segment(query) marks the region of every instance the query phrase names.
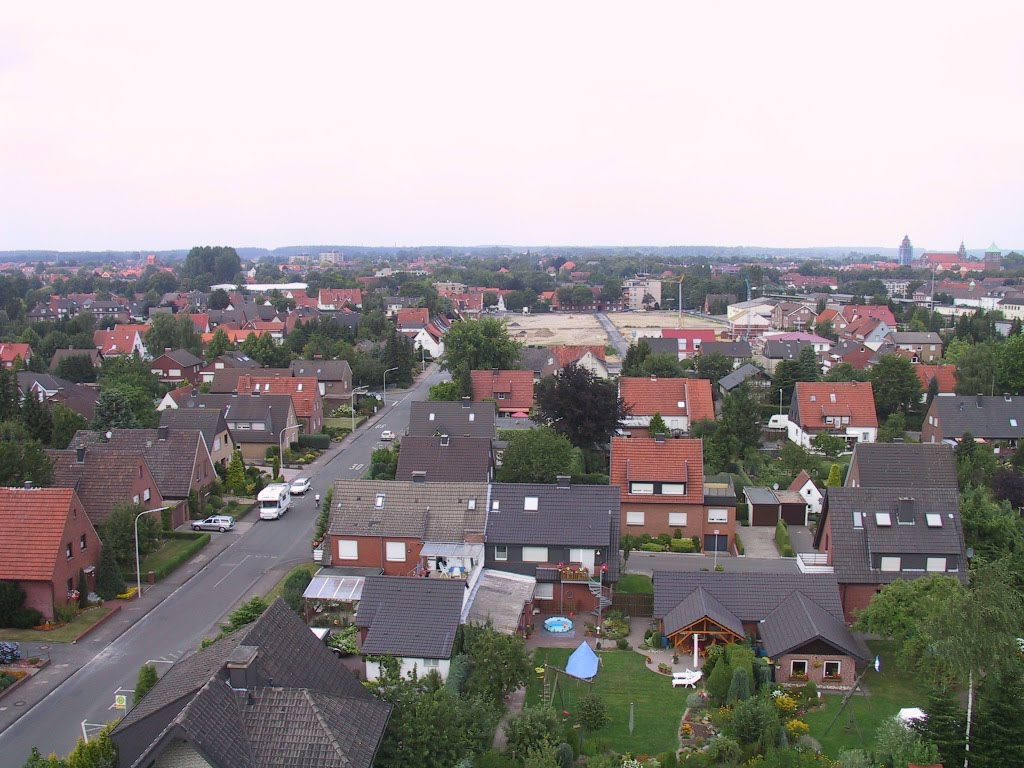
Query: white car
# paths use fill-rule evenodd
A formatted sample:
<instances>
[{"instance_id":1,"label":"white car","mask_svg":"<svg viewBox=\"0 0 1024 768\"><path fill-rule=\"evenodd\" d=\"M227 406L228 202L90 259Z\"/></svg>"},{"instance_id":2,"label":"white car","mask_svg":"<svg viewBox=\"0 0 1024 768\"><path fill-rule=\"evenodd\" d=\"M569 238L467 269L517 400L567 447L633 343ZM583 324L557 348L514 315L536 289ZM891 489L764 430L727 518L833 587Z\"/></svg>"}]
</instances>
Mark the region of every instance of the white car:
<instances>
[{"instance_id":1,"label":"white car","mask_svg":"<svg viewBox=\"0 0 1024 768\"><path fill-rule=\"evenodd\" d=\"M389 430L383 430L380 435L380 439L384 441L390 441L394 440L396 435L393 431Z\"/></svg>"},{"instance_id":2,"label":"white car","mask_svg":"<svg viewBox=\"0 0 1024 768\"><path fill-rule=\"evenodd\" d=\"M293 495L304 495L311 488L311 482L309 478L303 477L298 477L293 480L290 485L290 493Z\"/></svg>"}]
</instances>

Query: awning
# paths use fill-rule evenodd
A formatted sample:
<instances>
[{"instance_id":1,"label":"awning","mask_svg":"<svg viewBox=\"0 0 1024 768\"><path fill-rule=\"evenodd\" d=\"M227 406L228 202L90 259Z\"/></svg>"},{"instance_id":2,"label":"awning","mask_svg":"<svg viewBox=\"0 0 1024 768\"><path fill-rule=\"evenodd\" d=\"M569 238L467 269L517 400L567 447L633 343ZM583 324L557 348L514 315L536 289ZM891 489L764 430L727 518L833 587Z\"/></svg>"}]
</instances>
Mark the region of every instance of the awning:
<instances>
[{"instance_id":1,"label":"awning","mask_svg":"<svg viewBox=\"0 0 1024 768\"><path fill-rule=\"evenodd\" d=\"M316 600L325 600L341 602L352 602L360 600L365 578L360 576L345 576L341 577L317 574L311 581L303 593L304 598Z\"/></svg>"},{"instance_id":2,"label":"awning","mask_svg":"<svg viewBox=\"0 0 1024 768\"><path fill-rule=\"evenodd\" d=\"M423 545L420 551L420 557L474 557L483 560L484 548L482 544L455 543L446 543L432 542L426 541Z\"/></svg>"},{"instance_id":3,"label":"awning","mask_svg":"<svg viewBox=\"0 0 1024 768\"><path fill-rule=\"evenodd\" d=\"M512 418L522 418L524 419L529 417L527 413L519 411L512 414L511 415Z\"/></svg>"}]
</instances>

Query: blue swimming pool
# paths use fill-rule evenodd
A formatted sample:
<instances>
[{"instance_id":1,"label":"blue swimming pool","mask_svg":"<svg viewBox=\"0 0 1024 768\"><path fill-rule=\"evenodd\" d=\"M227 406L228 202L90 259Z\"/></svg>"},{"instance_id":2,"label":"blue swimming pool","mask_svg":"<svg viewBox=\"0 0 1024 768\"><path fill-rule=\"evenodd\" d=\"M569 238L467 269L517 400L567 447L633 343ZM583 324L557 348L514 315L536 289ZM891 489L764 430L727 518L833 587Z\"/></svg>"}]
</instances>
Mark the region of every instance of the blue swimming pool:
<instances>
[{"instance_id":1,"label":"blue swimming pool","mask_svg":"<svg viewBox=\"0 0 1024 768\"><path fill-rule=\"evenodd\" d=\"M569 618L556 616L546 619L543 624L546 631L553 633L565 633L573 630L573 623Z\"/></svg>"}]
</instances>

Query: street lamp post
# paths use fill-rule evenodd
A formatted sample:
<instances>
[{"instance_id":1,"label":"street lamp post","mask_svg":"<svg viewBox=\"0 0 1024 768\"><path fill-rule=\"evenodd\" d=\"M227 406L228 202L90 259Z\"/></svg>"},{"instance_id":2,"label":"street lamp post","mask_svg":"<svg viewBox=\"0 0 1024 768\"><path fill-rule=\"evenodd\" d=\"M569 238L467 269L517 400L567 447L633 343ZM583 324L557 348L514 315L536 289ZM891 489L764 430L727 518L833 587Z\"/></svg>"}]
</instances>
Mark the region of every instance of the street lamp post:
<instances>
[{"instance_id":1,"label":"street lamp post","mask_svg":"<svg viewBox=\"0 0 1024 768\"><path fill-rule=\"evenodd\" d=\"M715 544L714 567L717 572L717 560L719 547L718 546L718 537L720 533L720 529L714 529L715 540Z\"/></svg>"},{"instance_id":2,"label":"street lamp post","mask_svg":"<svg viewBox=\"0 0 1024 768\"><path fill-rule=\"evenodd\" d=\"M352 423L351 433L354 433L356 426L356 422L354 404L356 395L365 393L367 389L366 387L357 387L359 388L354 388L350 394L350 407Z\"/></svg>"},{"instance_id":3,"label":"street lamp post","mask_svg":"<svg viewBox=\"0 0 1024 768\"><path fill-rule=\"evenodd\" d=\"M287 426L282 428L279 432L279 458L283 466L284 461L283 450L283 434L287 431L293 429L297 429L302 425L298 424Z\"/></svg>"},{"instance_id":4,"label":"street lamp post","mask_svg":"<svg viewBox=\"0 0 1024 768\"><path fill-rule=\"evenodd\" d=\"M398 370L398 367L392 367L384 371L383 380L383 405L385 409L387 404L386 397L386 379L387 373Z\"/></svg>"},{"instance_id":5,"label":"street lamp post","mask_svg":"<svg viewBox=\"0 0 1024 768\"><path fill-rule=\"evenodd\" d=\"M163 506L161 507L142 511L136 515L134 522L134 535L137 581L137 590L136 599L140 599L142 594L141 579L141 569L138 528L139 519L144 515L157 512L161 512L169 507Z\"/></svg>"}]
</instances>

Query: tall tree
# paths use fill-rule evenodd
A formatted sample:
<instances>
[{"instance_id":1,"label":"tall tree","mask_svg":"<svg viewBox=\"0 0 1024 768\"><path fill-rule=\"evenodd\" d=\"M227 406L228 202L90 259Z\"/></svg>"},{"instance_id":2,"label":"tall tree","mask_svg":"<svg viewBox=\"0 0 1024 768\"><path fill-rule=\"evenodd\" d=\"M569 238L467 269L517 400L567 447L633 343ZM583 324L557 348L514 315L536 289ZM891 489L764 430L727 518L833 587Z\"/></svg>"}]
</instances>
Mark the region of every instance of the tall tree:
<instances>
[{"instance_id":1,"label":"tall tree","mask_svg":"<svg viewBox=\"0 0 1024 768\"><path fill-rule=\"evenodd\" d=\"M209 359L215 358L224 354L233 347L224 329L219 327L214 331L206 350L206 354Z\"/></svg>"},{"instance_id":2,"label":"tall tree","mask_svg":"<svg viewBox=\"0 0 1024 768\"><path fill-rule=\"evenodd\" d=\"M128 429L138 428L140 425L133 409L131 400L128 394L122 390L112 389L100 393L96 406L92 429L100 431L123 428Z\"/></svg>"},{"instance_id":3,"label":"tall tree","mask_svg":"<svg viewBox=\"0 0 1024 768\"><path fill-rule=\"evenodd\" d=\"M509 337L506 326L502 321L492 318L455 322L445 337L445 352L441 360L441 367L452 373L454 379L464 382L468 380L468 372L473 370L500 369L511 369L518 358L522 346ZM463 395L472 393L464 390Z\"/></svg>"},{"instance_id":4,"label":"tall tree","mask_svg":"<svg viewBox=\"0 0 1024 768\"><path fill-rule=\"evenodd\" d=\"M893 413L910 410L918 405L922 394L921 387L912 363L904 357L896 355L883 355L876 365L872 368L870 374L878 420L884 420Z\"/></svg>"},{"instance_id":5,"label":"tall tree","mask_svg":"<svg viewBox=\"0 0 1024 768\"><path fill-rule=\"evenodd\" d=\"M733 363L731 359L719 353L711 353L709 354L700 354L696 356L694 361L697 372L700 378L711 380L712 388L716 388L720 379L733 371Z\"/></svg>"},{"instance_id":6,"label":"tall tree","mask_svg":"<svg viewBox=\"0 0 1024 768\"><path fill-rule=\"evenodd\" d=\"M41 443L31 437L23 424L15 421L0 422L0 486L22 486L27 480L38 486L43 487L51 485L53 481L53 462L46 454Z\"/></svg>"},{"instance_id":7,"label":"tall tree","mask_svg":"<svg viewBox=\"0 0 1024 768\"><path fill-rule=\"evenodd\" d=\"M725 397L722 404L722 425L727 435L734 441L733 455L744 455L748 448L759 446L761 440L760 409L747 384L742 384Z\"/></svg>"},{"instance_id":8,"label":"tall tree","mask_svg":"<svg viewBox=\"0 0 1024 768\"><path fill-rule=\"evenodd\" d=\"M968 431L962 436L955 450L959 483L962 488L987 486L997 466L997 462L992 449L988 444L979 444Z\"/></svg>"},{"instance_id":9,"label":"tall tree","mask_svg":"<svg viewBox=\"0 0 1024 768\"><path fill-rule=\"evenodd\" d=\"M914 727L925 739L937 747L943 763L952 767L962 765L964 760L964 747L965 715L953 691L943 686L936 685L929 688L927 703L924 708L926 718L922 721L916 721Z\"/></svg>"},{"instance_id":10,"label":"tall tree","mask_svg":"<svg viewBox=\"0 0 1024 768\"><path fill-rule=\"evenodd\" d=\"M110 548L115 558L122 568L135 570L135 543L136 517L146 509L140 504L118 504L110 513L101 530L103 547ZM139 552L142 557L158 549L161 533L160 517L152 514L145 514L138 518L137 524Z\"/></svg>"},{"instance_id":11,"label":"tall tree","mask_svg":"<svg viewBox=\"0 0 1024 768\"><path fill-rule=\"evenodd\" d=\"M648 431L651 436L660 434L668 436L670 431L666 423L660 413L657 412L651 416L648 427Z\"/></svg>"},{"instance_id":12,"label":"tall tree","mask_svg":"<svg viewBox=\"0 0 1024 768\"><path fill-rule=\"evenodd\" d=\"M978 694L978 703L971 749L970 765L976 768L999 768L1024 765L1024 719L1020 714L1020 704L1024 697L1024 665L1018 655L991 660L995 668L989 671L979 685Z\"/></svg>"},{"instance_id":13,"label":"tall tree","mask_svg":"<svg viewBox=\"0 0 1024 768\"><path fill-rule=\"evenodd\" d=\"M63 357L57 364L55 372L57 376L73 383L94 383L97 378L97 371L90 357L86 354L80 355L76 354Z\"/></svg>"},{"instance_id":14,"label":"tall tree","mask_svg":"<svg viewBox=\"0 0 1024 768\"><path fill-rule=\"evenodd\" d=\"M629 411L619 396L616 383L598 378L593 372L570 362L559 374L543 379L536 389L536 419L567 436L574 446L582 448L592 448L606 444Z\"/></svg>"},{"instance_id":15,"label":"tall tree","mask_svg":"<svg viewBox=\"0 0 1024 768\"><path fill-rule=\"evenodd\" d=\"M957 394L966 395L994 395L998 378L998 362L992 344L975 344L962 353L957 361L956 380L955 390Z\"/></svg>"},{"instance_id":16,"label":"tall tree","mask_svg":"<svg viewBox=\"0 0 1024 768\"><path fill-rule=\"evenodd\" d=\"M643 370L643 364L651 352L649 344L645 340L642 339L629 346L623 360L621 372L621 376L635 377L644 375Z\"/></svg>"},{"instance_id":17,"label":"tall tree","mask_svg":"<svg viewBox=\"0 0 1024 768\"><path fill-rule=\"evenodd\" d=\"M552 483L557 476L571 473L573 458L573 446L565 436L558 434L546 427L534 429L515 433L506 448L498 475L501 482Z\"/></svg>"},{"instance_id":18,"label":"tall tree","mask_svg":"<svg viewBox=\"0 0 1024 768\"><path fill-rule=\"evenodd\" d=\"M50 445L53 428L53 418L49 407L40 401L32 392L25 397L22 407L22 420L31 437L45 445Z\"/></svg>"}]
</instances>

